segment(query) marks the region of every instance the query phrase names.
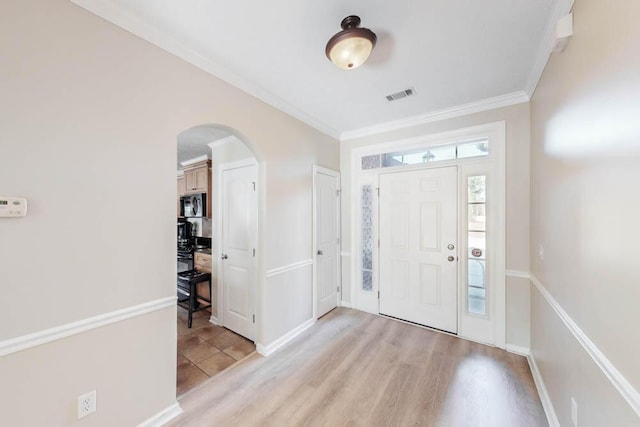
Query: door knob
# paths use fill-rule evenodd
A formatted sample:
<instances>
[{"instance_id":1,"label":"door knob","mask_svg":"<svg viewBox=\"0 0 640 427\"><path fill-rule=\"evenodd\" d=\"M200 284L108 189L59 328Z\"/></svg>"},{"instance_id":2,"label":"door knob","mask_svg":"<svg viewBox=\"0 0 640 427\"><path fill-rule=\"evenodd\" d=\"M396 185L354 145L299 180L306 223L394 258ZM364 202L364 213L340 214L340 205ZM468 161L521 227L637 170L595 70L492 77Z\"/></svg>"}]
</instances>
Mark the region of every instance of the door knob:
<instances>
[{"instance_id":1,"label":"door knob","mask_svg":"<svg viewBox=\"0 0 640 427\"><path fill-rule=\"evenodd\" d=\"M455 259L456 258L452 256L448 256L448 260L449 262L453 262Z\"/></svg>"},{"instance_id":2,"label":"door knob","mask_svg":"<svg viewBox=\"0 0 640 427\"><path fill-rule=\"evenodd\" d=\"M317 255L323 255L323 251L322 250L318 250L317 253Z\"/></svg>"},{"instance_id":3,"label":"door knob","mask_svg":"<svg viewBox=\"0 0 640 427\"><path fill-rule=\"evenodd\" d=\"M226 254L222 254L221 258L224 259L222 260L228 259L228 255Z\"/></svg>"}]
</instances>

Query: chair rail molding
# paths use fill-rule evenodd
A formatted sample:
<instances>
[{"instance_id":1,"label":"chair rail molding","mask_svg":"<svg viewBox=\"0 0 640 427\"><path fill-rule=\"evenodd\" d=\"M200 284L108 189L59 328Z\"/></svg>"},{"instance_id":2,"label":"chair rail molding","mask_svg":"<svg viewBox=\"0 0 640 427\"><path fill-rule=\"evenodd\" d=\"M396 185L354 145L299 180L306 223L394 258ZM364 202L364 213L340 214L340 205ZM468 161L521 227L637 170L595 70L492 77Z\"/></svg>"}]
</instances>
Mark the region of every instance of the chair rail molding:
<instances>
[{"instance_id":1,"label":"chair rail molding","mask_svg":"<svg viewBox=\"0 0 640 427\"><path fill-rule=\"evenodd\" d=\"M176 305L176 296L170 296L113 311L77 321L21 336L0 341L0 356L4 356L64 338L124 320L140 316L144 314L171 307Z\"/></svg>"},{"instance_id":2,"label":"chair rail molding","mask_svg":"<svg viewBox=\"0 0 640 427\"><path fill-rule=\"evenodd\" d=\"M589 355L611 383L618 391L636 413L640 417L640 394L618 370L613 364L588 337L538 279L534 274L530 274L530 278L532 283L537 289L574 337Z\"/></svg>"},{"instance_id":3,"label":"chair rail molding","mask_svg":"<svg viewBox=\"0 0 640 427\"><path fill-rule=\"evenodd\" d=\"M276 276L296 269L311 265L313 264L313 259L312 258L297 262L280 267L269 270L266 271L266 277L268 278Z\"/></svg>"}]
</instances>

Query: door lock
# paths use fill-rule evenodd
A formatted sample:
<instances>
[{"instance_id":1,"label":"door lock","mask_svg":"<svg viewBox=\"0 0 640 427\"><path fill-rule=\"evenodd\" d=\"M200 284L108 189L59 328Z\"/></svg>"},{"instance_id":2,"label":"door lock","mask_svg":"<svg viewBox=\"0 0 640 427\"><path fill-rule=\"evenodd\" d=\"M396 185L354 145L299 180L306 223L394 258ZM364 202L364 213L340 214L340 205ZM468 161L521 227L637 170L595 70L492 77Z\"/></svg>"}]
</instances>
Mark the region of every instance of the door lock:
<instances>
[{"instance_id":1,"label":"door lock","mask_svg":"<svg viewBox=\"0 0 640 427\"><path fill-rule=\"evenodd\" d=\"M317 255L323 255L323 251L322 250L318 250L317 253Z\"/></svg>"},{"instance_id":2,"label":"door lock","mask_svg":"<svg viewBox=\"0 0 640 427\"><path fill-rule=\"evenodd\" d=\"M226 254L222 254L221 259L225 260L228 259L228 255Z\"/></svg>"},{"instance_id":3,"label":"door lock","mask_svg":"<svg viewBox=\"0 0 640 427\"><path fill-rule=\"evenodd\" d=\"M452 244L450 244L446 247L450 250L454 250L455 248L456 247Z\"/></svg>"}]
</instances>

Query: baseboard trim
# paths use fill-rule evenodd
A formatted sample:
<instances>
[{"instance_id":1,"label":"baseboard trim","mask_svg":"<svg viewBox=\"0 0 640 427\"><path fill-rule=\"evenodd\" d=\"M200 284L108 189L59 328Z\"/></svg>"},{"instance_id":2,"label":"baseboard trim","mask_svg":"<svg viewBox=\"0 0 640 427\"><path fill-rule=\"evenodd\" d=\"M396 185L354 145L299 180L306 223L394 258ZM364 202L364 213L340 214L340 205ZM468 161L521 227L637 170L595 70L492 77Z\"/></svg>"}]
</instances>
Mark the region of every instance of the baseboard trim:
<instances>
[{"instance_id":1,"label":"baseboard trim","mask_svg":"<svg viewBox=\"0 0 640 427\"><path fill-rule=\"evenodd\" d=\"M171 296L124 308L66 324L52 328L21 336L2 341L0 341L0 356L4 356L74 335L111 324L176 305L176 296Z\"/></svg>"},{"instance_id":2,"label":"baseboard trim","mask_svg":"<svg viewBox=\"0 0 640 427\"><path fill-rule=\"evenodd\" d=\"M266 277L268 278L272 277L288 272L292 271L296 269L311 265L313 264L313 259L309 259L294 263L273 269L266 271Z\"/></svg>"},{"instance_id":3,"label":"baseboard trim","mask_svg":"<svg viewBox=\"0 0 640 427\"><path fill-rule=\"evenodd\" d=\"M211 315L209 321L211 323L217 326L222 326L217 317Z\"/></svg>"},{"instance_id":4,"label":"baseboard trim","mask_svg":"<svg viewBox=\"0 0 640 427\"><path fill-rule=\"evenodd\" d=\"M532 354L529 354L527 359L532 375L535 384L545 413L550 427L561 427L554 408L540 372Z\"/></svg>"},{"instance_id":5,"label":"baseboard trim","mask_svg":"<svg viewBox=\"0 0 640 427\"><path fill-rule=\"evenodd\" d=\"M353 308L352 304L350 302L342 301L340 303L341 308L342 307L349 308Z\"/></svg>"},{"instance_id":6,"label":"baseboard trim","mask_svg":"<svg viewBox=\"0 0 640 427\"><path fill-rule=\"evenodd\" d=\"M176 401L175 403L158 413L139 424L138 423L138 427L159 427L165 424L183 412L181 408Z\"/></svg>"},{"instance_id":7,"label":"baseboard trim","mask_svg":"<svg viewBox=\"0 0 640 427\"><path fill-rule=\"evenodd\" d=\"M507 344L505 348L506 351L515 354L520 355L525 357L529 357L530 353L530 348L526 347L509 344Z\"/></svg>"},{"instance_id":8,"label":"baseboard trim","mask_svg":"<svg viewBox=\"0 0 640 427\"><path fill-rule=\"evenodd\" d=\"M531 281L550 306L562 321L571 333L593 360L599 368L637 414L640 416L640 394L616 368L613 364L588 337L561 306L539 280L531 273L530 278Z\"/></svg>"},{"instance_id":9,"label":"baseboard trim","mask_svg":"<svg viewBox=\"0 0 640 427\"><path fill-rule=\"evenodd\" d=\"M316 320L312 318L303 323L289 332L282 336L272 343L268 345L257 344L256 351L263 356L268 356L274 353L279 349L283 347L292 340L315 324Z\"/></svg>"}]
</instances>

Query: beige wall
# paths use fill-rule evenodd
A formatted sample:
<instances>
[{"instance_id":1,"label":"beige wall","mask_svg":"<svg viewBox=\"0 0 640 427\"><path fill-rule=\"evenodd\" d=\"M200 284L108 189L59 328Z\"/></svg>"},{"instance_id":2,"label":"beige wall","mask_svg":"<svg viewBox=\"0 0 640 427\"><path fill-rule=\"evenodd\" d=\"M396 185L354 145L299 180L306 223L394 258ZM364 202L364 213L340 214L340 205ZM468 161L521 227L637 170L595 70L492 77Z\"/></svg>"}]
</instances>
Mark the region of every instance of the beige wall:
<instances>
[{"instance_id":1,"label":"beige wall","mask_svg":"<svg viewBox=\"0 0 640 427\"><path fill-rule=\"evenodd\" d=\"M637 390L640 386L640 341L637 337L640 272L637 255L640 230L637 225L640 209L637 184L640 180L640 58L640 27L636 24L640 13L640 3L634 0L607 1L593 0L577 0L574 10L574 35L565 52L551 57L531 103L532 148L531 255L532 271L568 314ZM570 425L570 396L578 396L580 426L604 425L597 420L606 420L607 425L638 425L637 417L633 423L619 412L621 396L598 378L585 374L583 366L566 359L576 346L558 321L548 319L553 314L537 296L532 307L533 355L543 360L541 370L562 425ZM591 418L587 408L592 404L597 407L601 418ZM541 244L544 248L544 261L537 254Z\"/></svg>"},{"instance_id":2,"label":"beige wall","mask_svg":"<svg viewBox=\"0 0 640 427\"><path fill-rule=\"evenodd\" d=\"M176 135L198 124L219 123L235 129L259 150L266 167L265 271L311 257L311 233L312 163L338 168L339 150L336 141L177 58L116 27L65 0L1 1L0 7L0 194L28 197L30 213L25 219L0 220L0 266L4 296L0 301L0 341L175 294L175 187ZM131 349L129 362L135 366L146 364L152 350L167 351L151 368L159 374L136 386L136 394L155 404L145 409L147 417L172 403L174 388L174 329L165 325L125 321L122 334L82 336L83 345L97 349L91 357L100 369L69 373L70 384L83 379L82 389L61 388L55 399L66 408L86 388L98 388L99 399L116 399L109 394L130 389L137 378L121 375L111 353L153 333L157 342L147 350ZM59 381L59 372L68 370L63 356L65 340L3 358L1 365L18 367L23 374L42 371L42 377L30 379L34 388ZM300 317L310 317L311 274L293 284L283 283L286 278L278 278L269 296L294 305L298 302L282 290L295 285L296 295L303 295L304 313L293 315L265 304L260 308L272 324L262 324L261 331L275 338L300 324ZM55 398L15 387L15 381L1 381L2 392L16 390L10 402L29 399L39 406L40 399ZM3 422L9 417L12 425L29 424L36 411L23 412L18 404L8 413L3 410ZM142 412L123 405L119 425L130 425L140 420ZM102 407L93 418L95 425L114 425L108 407ZM48 359L47 371L39 364Z\"/></svg>"},{"instance_id":3,"label":"beige wall","mask_svg":"<svg viewBox=\"0 0 640 427\"><path fill-rule=\"evenodd\" d=\"M341 143L341 165L343 196L342 203L342 217L343 251L351 252L351 224L350 199L359 195L351 195L350 171L351 167L351 149L359 147L424 135L435 134L452 130L499 121L506 121L506 263L506 270L529 271L529 145L530 135L529 120L530 112L528 103L516 105L386 133L347 141ZM521 279L507 277L507 343L525 348L529 348L529 284ZM350 276L345 268L343 272L343 299L349 302L350 290ZM343 256L343 264L347 264L351 261Z\"/></svg>"}]
</instances>

